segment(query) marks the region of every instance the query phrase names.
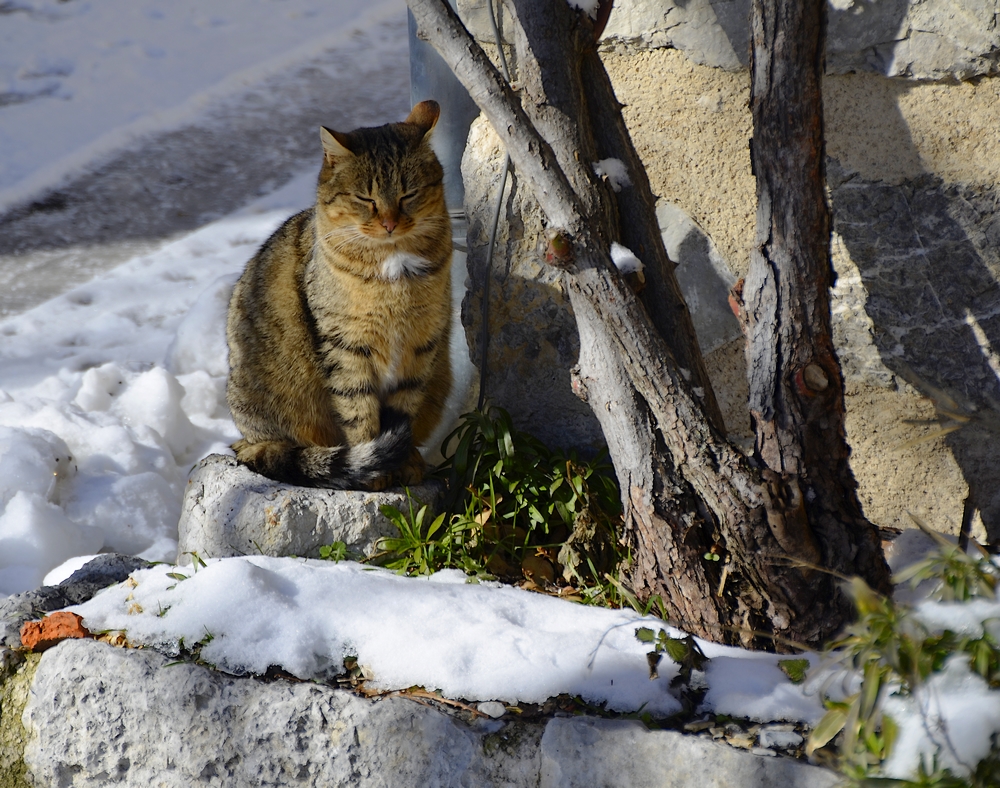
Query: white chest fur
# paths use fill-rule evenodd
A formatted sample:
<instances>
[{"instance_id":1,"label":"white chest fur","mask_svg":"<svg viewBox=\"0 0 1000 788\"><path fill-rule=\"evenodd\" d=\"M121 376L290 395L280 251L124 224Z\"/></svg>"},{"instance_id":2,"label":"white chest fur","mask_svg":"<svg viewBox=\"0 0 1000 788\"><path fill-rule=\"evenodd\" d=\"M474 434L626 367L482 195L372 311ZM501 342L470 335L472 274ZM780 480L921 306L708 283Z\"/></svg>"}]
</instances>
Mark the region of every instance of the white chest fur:
<instances>
[{"instance_id":1,"label":"white chest fur","mask_svg":"<svg viewBox=\"0 0 1000 788\"><path fill-rule=\"evenodd\" d=\"M382 279L394 281L406 276L419 276L424 274L433 266L432 262L419 256L404 252L397 252L390 255L382 262L380 274Z\"/></svg>"}]
</instances>

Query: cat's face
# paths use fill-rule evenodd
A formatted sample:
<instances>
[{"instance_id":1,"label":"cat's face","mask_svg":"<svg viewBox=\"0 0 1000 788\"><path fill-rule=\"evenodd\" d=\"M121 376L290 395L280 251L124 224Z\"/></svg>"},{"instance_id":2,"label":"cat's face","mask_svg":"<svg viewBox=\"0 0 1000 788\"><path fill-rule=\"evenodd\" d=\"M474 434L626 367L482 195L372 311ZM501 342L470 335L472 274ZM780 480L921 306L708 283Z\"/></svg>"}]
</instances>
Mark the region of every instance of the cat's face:
<instances>
[{"instance_id":1,"label":"cat's face","mask_svg":"<svg viewBox=\"0 0 1000 788\"><path fill-rule=\"evenodd\" d=\"M421 102L404 122L342 134L323 128L322 135L325 156L319 179L317 209L323 213L323 230L332 247L347 252L357 244L382 244L391 246L439 221L444 212L443 171L426 138L437 119L438 110L435 102Z\"/></svg>"}]
</instances>

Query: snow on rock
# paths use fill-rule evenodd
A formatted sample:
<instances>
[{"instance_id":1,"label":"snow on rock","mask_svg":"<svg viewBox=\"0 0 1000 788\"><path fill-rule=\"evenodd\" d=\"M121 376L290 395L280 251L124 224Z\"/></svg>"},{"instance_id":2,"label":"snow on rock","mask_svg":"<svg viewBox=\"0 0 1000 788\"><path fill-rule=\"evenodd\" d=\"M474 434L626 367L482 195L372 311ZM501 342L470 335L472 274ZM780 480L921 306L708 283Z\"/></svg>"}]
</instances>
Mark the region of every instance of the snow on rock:
<instances>
[{"instance_id":1,"label":"snow on rock","mask_svg":"<svg viewBox=\"0 0 1000 788\"><path fill-rule=\"evenodd\" d=\"M967 656L957 655L950 658L943 671L934 674L909 697L891 695L886 700L884 710L899 726L898 738L889 757L883 764L884 773L889 777L901 779L917 779L919 765L923 764L928 773L933 773L935 758L937 767L950 769L957 774L968 775L991 750L993 736L1000 731L1000 691L991 691L984 679L969 669Z\"/></svg>"},{"instance_id":2,"label":"snow on rock","mask_svg":"<svg viewBox=\"0 0 1000 788\"><path fill-rule=\"evenodd\" d=\"M427 578L404 578L389 571L349 562L338 563L258 556L212 560L200 570L184 569L187 579L177 580L175 567L159 566L132 574L135 580L109 589L74 609L90 630L124 630L131 642L176 651L182 641L188 648L202 642L200 658L229 672L262 674L274 664L301 678L326 677L342 671L344 656L353 655L374 674L373 686L384 690L416 685L441 690L446 696L480 701L539 702L566 692L620 711L644 708L657 716L675 713L681 705L667 690L676 666L664 665L659 680L649 680L645 646L634 637L643 619L632 611L592 608L513 588L468 583L464 574L452 569Z\"/></svg>"},{"instance_id":3,"label":"snow on rock","mask_svg":"<svg viewBox=\"0 0 1000 788\"><path fill-rule=\"evenodd\" d=\"M704 700L705 709L718 713L765 722L784 720L814 724L825 714L819 698L811 685L794 685L778 667L779 655L746 652L742 650L705 643L703 649L710 660L706 667L705 681L709 687Z\"/></svg>"}]
</instances>

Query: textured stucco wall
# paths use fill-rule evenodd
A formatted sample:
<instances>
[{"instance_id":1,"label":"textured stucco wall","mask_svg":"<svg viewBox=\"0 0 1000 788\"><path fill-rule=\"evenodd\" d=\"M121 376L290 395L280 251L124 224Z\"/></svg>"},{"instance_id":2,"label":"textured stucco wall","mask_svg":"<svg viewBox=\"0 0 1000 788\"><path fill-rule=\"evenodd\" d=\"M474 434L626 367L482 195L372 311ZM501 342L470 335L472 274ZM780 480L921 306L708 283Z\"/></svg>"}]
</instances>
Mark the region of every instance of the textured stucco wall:
<instances>
[{"instance_id":1,"label":"textured stucco wall","mask_svg":"<svg viewBox=\"0 0 1000 788\"><path fill-rule=\"evenodd\" d=\"M848 381L848 426L853 462L866 512L879 525L908 527L910 510L942 530L957 531L971 483L981 512L974 531L981 538L1000 538L1000 467L994 451L1000 419L994 404L1000 401L1000 251L1000 79L994 76L965 81L930 82L888 77L870 72L827 75L824 86L828 176L834 220L833 259L839 278L834 303L835 330ZM618 44L606 47L605 60L656 192L694 217L739 276L745 275L754 233L754 187L747 143L751 133L748 72L697 64L676 48L633 50ZM740 340L709 358L730 429L746 431ZM935 431L933 395L941 405L946 391L972 420L958 432L914 443Z\"/></svg>"},{"instance_id":2,"label":"textured stucco wall","mask_svg":"<svg viewBox=\"0 0 1000 788\"><path fill-rule=\"evenodd\" d=\"M879 525L909 527L909 510L943 531L957 531L970 486L979 510L973 534L1000 541L1000 453L993 451L1000 429L1000 129L1000 27L996 5L972 0L834 0L831 4L824 100L829 190L834 224L832 256L839 277L833 304L835 333L848 384L848 432L865 512ZM670 213L686 214L735 277L746 274L754 233L755 201L748 142L752 134L746 61L748 0L618 0L601 51L654 190ZM501 402L521 416L521 424L554 440L584 441L595 437L592 416L572 402L567 375L575 354L575 332L558 284L534 263L538 219L519 216L520 195L510 202L500 229L503 265L496 282L494 383ZM708 354L707 360L731 432L748 435L742 339L737 338ZM498 148L482 130L466 158L466 171L480 181L479 207L472 210L469 265L474 283L481 284L486 202L496 190ZM969 417L963 429L935 437L935 401ZM467 318L476 324L476 295L466 303ZM677 263L689 266L682 244ZM549 390L567 389L549 402Z\"/></svg>"}]
</instances>

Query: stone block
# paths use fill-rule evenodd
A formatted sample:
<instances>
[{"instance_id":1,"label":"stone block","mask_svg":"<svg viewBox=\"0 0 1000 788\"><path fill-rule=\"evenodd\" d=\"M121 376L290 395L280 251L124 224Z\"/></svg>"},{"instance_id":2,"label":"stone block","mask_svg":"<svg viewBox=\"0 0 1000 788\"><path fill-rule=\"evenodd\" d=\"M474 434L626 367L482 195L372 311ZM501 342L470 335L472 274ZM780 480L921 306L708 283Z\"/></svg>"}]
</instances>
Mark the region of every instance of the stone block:
<instances>
[{"instance_id":1,"label":"stone block","mask_svg":"<svg viewBox=\"0 0 1000 788\"><path fill-rule=\"evenodd\" d=\"M22 717L26 730L23 760L29 784L40 786L152 785L169 787L244 785L349 787L478 786L485 788L599 788L617 786L669 788L767 788L832 788L840 779L835 773L783 757L762 757L673 731L649 731L639 722L578 717L531 723L476 718L472 723L401 697L373 700L311 682L268 681L228 676L198 665L177 663L153 650L118 649L92 640L67 641L41 655Z\"/></svg>"},{"instance_id":2,"label":"stone block","mask_svg":"<svg viewBox=\"0 0 1000 788\"><path fill-rule=\"evenodd\" d=\"M724 788L761 788L803 786L811 788L831 788L840 783L839 775L787 758L755 756L703 738L685 735L675 731L649 731L638 721L581 718L557 718L548 722L540 743L542 765L540 787L545 788L590 788L628 785L632 788Z\"/></svg>"},{"instance_id":3,"label":"stone block","mask_svg":"<svg viewBox=\"0 0 1000 788\"><path fill-rule=\"evenodd\" d=\"M509 411L517 428L530 432L550 446L585 448L604 444L602 431L590 408L571 392L569 369L578 361L579 336L561 272L542 263L535 247L543 233L543 217L537 202L514 173L508 182L491 271L486 270L491 222L500 186L503 158L499 140L482 115L473 124L462 165L466 186L466 211L469 221L467 262L470 284L461 310L472 362L481 365L482 292L490 277L488 372L486 382L486 398Z\"/></svg>"},{"instance_id":4,"label":"stone block","mask_svg":"<svg viewBox=\"0 0 1000 788\"><path fill-rule=\"evenodd\" d=\"M86 601L100 590L112 584L124 581L132 571L150 566L149 562L134 557L117 554L104 554L90 561L57 586L46 586L30 591L0 599L0 658L9 650L21 647L20 630L25 621L38 618L49 612Z\"/></svg>"},{"instance_id":5,"label":"stone block","mask_svg":"<svg viewBox=\"0 0 1000 788\"><path fill-rule=\"evenodd\" d=\"M319 557L319 548L340 540L353 553L368 556L374 554L379 538L398 535L398 530L379 510L386 503L406 512L409 504L405 491L399 488L381 492L335 491L301 487L277 482L255 473L231 457L211 455L198 463L191 472L185 494L179 526L178 564L190 564L192 552L204 558L251 555ZM444 486L434 480L410 488L411 496L436 511Z\"/></svg>"}]
</instances>

